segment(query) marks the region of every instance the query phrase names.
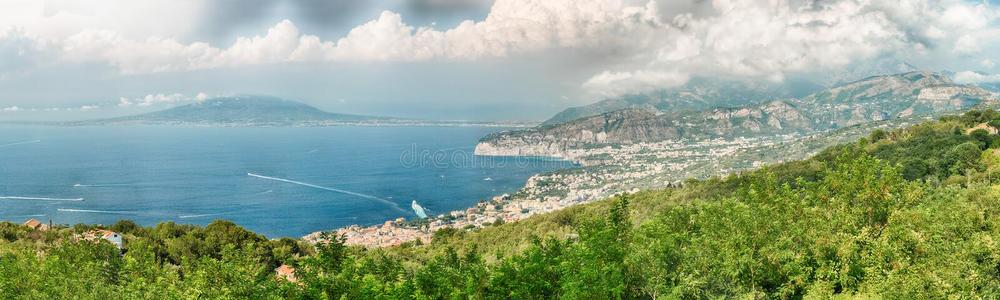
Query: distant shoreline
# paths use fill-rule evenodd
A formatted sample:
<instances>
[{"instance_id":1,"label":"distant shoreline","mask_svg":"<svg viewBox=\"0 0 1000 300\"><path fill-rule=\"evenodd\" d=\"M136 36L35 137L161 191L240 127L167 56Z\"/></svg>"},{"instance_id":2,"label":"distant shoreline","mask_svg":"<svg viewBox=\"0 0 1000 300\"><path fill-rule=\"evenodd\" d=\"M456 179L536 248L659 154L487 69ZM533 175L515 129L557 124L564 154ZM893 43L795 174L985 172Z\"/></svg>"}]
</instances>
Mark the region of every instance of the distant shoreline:
<instances>
[{"instance_id":1,"label":"distant shoreline","mask_svg":"<svg viewBox=\"0 0 1000 300\"><path fill-rule=\"evenodd\" d=\"M536 126L536 122L486 122L464 121L426 121L420 122L408 121L390 122L376 121L344 122L340 121L332 122L308 122L286 123L247 123L203 122L160 122L138 121L105 122L77 121L68 122L60 121L0 121L0 124L27 126L81 127L124 126L160 126L193 127L238 128L258 128L281 127L297 128L312 127L419 127L495 127L518 128L528 128Z\"/></svg>"}]
</instances>

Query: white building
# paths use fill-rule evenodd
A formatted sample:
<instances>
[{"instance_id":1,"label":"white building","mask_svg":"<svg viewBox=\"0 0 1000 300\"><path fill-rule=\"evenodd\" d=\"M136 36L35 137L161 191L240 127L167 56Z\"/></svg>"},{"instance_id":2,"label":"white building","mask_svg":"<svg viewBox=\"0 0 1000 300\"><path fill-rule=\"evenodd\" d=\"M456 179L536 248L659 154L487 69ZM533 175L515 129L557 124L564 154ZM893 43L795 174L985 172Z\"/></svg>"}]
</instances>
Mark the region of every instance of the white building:
<instances>
[{"instance_id":1,"label":"white building","mask_svg":"<svg viewBox=\"0 0 1000 300\"><path fill-rule=\"evenodd\" d=\"M108 230L93 230L84 235L85 240L95 240L99 238L107 241L113 244L119 249L123 249L123 238L121 234Z\"/></svg>"}]
</instances>

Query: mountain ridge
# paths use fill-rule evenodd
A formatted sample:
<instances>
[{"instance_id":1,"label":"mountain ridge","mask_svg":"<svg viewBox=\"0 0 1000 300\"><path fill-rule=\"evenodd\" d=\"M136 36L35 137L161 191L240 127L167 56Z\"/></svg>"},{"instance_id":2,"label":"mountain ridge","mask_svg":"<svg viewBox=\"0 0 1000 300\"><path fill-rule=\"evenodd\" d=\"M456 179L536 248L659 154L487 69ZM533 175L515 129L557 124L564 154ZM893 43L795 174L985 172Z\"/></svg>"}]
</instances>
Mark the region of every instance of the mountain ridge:
<instances>
[{"instance_id":1,"label":"mountain ridge","mask_svg":"<svg viewBox=\"0 0 1000 300\"><path fill-rule=\"evenodd\" d=\"M594 145L625 144L662 141L668 139L707 139L792 134L804 134L846 127L867 122L922 115L934 115L962 110L984 103L997 103L996 94L975 86L955 84L947 76L936 73L918 71L899 74L874 76L820 91L801 98L780 99L734 107L718 107L694 111L654 110L646 108L630 108L556 124L546 125L524 130L499 132L484 137L476 147L476 155L526 155L559 156L562 151Z\"/></svg>"},{"instance_id":2,"label":"mountain ridge","mask_svg":"<svg viewBox=\"0 0 1000 300\"><path fill-rule=\"evenodd\" d=\"M78 123L142 123L165 124L185 123L191 124L268 125L292 124L306 122L354 122L393 119L385 117L377 117L327 112L303 103L271 96L244 95L213 98L162 110L136 115L96 120L74 122Z\"/></svg>"}]
</instances>

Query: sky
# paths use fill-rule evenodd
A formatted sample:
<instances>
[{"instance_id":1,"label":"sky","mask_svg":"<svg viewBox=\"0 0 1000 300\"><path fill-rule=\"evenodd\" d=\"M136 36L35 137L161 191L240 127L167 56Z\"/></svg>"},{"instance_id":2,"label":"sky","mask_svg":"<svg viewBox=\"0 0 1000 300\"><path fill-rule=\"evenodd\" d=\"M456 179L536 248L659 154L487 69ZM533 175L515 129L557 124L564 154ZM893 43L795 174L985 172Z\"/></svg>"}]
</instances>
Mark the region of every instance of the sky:
<instances>
[{"instance_id":1,"label":"sky","mask_svg":"<svg viewBox=\"0 0 1000 300\"><path fill-rule=\"evenodd\" d=\"M963 83L1000 82L1000 3L988 1L946 0L369 0L0 0L0 119L88 119L157 110L219 96L242 94L271 95L299 101L333 112L435 119L496 120L542 120L569 106L582 105L610 97L682 86L695 76L778 83L800 77L821 81L883 62L906 62L925 70L954 72L954 79Z\"/></svg>"}]
</instances>

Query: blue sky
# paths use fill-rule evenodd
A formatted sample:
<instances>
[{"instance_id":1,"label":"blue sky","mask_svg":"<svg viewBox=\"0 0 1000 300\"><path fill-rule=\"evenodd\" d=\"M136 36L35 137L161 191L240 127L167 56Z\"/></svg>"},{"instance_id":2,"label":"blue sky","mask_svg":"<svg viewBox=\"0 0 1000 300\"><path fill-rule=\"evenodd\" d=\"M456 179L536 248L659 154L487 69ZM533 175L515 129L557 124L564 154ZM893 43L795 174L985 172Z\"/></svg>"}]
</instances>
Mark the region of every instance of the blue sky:
<instances>
[{"instance_id":1,"label":"blue sky","mask_svg":"<svg viewBox=\"0 0 1000 300\"><path fill-rule=\"evenodd\" d=\"M923 69L957 71L956 79L966 82L999 81L1000 10L989 1L939 0L791 0L769 1L743 0L375 0L147 0L7 0L0 3L0 119L85 119L155 110L215 96L238 94L266 94L298 100L335 112L441 119L543 119L566 107L585 104L608 97L680 86L696 75L777 83L798 76L820 79L880 61L906 61Z\"/></svg>"}]
</instances>

